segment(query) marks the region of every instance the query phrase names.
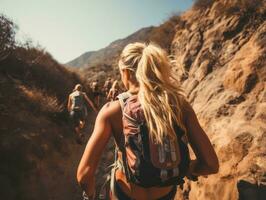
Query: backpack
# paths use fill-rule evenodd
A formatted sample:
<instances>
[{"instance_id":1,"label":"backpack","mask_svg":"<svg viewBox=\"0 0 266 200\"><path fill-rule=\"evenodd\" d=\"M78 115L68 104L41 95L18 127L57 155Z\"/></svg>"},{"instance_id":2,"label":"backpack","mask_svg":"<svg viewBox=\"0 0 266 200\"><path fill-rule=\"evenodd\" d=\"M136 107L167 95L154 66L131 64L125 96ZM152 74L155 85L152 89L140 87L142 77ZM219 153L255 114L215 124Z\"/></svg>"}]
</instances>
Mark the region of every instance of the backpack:
<instances>
[{"instance_id":1,"label":"backpack","mask_svg":"<svg viewBox=\"0 0 266 200\"><path fill-rule=\"evenodd\" d=\"M185 176L189 167L190 160L188 146L186 140L186 136L183 130L176 125L175 127L176 133L176 139L172 141L169 137L165 137L162 144L157 144L154 140L149 137L149 132L146 124L143 110L138 99L137 94L126 99L126 101L120 100L120 102L123 112L123 143L122 148L120 147L122 154L122 158L123 166L127 180L128 181L145 188L156 186L180 185L184 183L183 179Z\"/></svg>"},{"instance_id":2,"label":"backpack","mask_svg":"<svg viewBox=\"0 0 266 200\"><path fill-rule=\"evenodd\" d=\"M73 111L75 109L79 110L83 109L85 104L84 103L84 97L82 92L75 91L75 92L71 94L72 101L73 105L72 103L72 107Z\"/></svg>"}]
</instances>

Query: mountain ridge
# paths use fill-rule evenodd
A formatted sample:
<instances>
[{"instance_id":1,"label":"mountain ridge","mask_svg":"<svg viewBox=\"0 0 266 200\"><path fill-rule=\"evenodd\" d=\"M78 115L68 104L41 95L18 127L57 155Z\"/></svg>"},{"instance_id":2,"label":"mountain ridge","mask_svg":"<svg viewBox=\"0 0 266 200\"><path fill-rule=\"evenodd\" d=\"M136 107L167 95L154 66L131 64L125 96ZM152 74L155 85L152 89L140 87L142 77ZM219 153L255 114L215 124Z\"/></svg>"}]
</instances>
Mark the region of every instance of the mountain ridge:
<instances>
[{"instance_id":1,"label":"mountain ridge","mask_svg":"<svg viewBox=\"0 0 266 200\"><path fill-rule=\"evenodd\" d=\"M148 27L142 28L126 37L121 39L118 39L112 42L107 46L98 50L94 51L89 51L82 54L76 58L66 63L65 65L69 66L78 67L90 67L90 65L95 65L100 64L101 60L106 60L105 58L110 56L111 58L113 54L110 54L109 50L114 50L116 53L117 49L115 48L121 49L126 44L130 41L145 41L147 36L150 31L154 29L154 28L155 27L152 26ZM111 64L109 63L107 62L107 64Z\"/></svg>"}]
</instances>

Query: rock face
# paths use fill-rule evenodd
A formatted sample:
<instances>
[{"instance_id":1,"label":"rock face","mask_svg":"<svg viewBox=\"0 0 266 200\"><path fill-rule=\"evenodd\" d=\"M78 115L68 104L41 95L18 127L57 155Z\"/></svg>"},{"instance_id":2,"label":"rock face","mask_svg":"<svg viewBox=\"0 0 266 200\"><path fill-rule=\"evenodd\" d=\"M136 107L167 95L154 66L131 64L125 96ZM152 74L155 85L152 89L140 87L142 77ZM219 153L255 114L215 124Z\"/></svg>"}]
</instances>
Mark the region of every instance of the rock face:
<instances>
[{"instance_id":1,"label":"rock face","mask_svg":"<svg viewBox=\"0 0 266 200\"><path fill-rule=\"evenodd\" d=\"M196 183L187 181L182 191L181 188L177 195L178 199L203 200L265 199L266 192L266 120L266 20L266 1L260 1L258 7L253 7L245 1L216 1L205 8L195 7L181 16L181 19L186 25L176 27L176 34L172 43L171 51L179 65L175 67L175 71L180 75L183 86L187 92L188 98L196 112L201 124L211 140L217 152L220 164L220 170L218 174L200 178ZM181 66L185 71L180 70Z\"/></svg>"}]
</instances>

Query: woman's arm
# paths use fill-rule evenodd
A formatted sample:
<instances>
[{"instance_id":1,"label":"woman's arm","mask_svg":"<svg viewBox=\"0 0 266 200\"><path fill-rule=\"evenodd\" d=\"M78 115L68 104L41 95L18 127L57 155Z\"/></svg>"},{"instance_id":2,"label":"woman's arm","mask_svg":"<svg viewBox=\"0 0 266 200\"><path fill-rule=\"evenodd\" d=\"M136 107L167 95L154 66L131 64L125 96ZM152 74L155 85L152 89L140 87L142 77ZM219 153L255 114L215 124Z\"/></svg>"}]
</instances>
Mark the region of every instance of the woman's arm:
<instances>
[{"instance_id":1,"label":"woman's arm","mask_svg":"<svg viewBox=\"0 0 266 200\"><path fill-rule=\"evenodd\" d=\"M196 160L192 161L191 163L190 174L198 176L201 175L205 175L217 173L219 168L219 164L217 156L211 143L208 137L205 132L200 125L193 109L189 104L190 103L186 103L185 116L185 122L187 130L189 142L196 156Z\"/></svg>"},{"instance_id":2,"label":"woman's arm","mask_svg":"<svg viewBox=\"0 0 266 200\"><path fill-rule=\"evenodd\" d=\"M112 89L110 89L106 98L107 100L108 101L109 101L112 94Z\"/></svg>"},{"instance_id":3,"label":"woman's arm","mask_svg":"<svg viewBox=\"0 0 266 200\"><path fill-rule=\"evenodd\" d=\"M70 113L72 103L70 95L69 95L67 108Z\"/></svg>"},{"instance_id":4,"label":"woman's arm","mask_svg":"<svg viewBox=\"0 0 266 200\"><path fill-rule=\"evenodd\" d=\"M111 125L109 120L110 114L110 109L106 106L104 106L99 113L96 120L94 129L92 134L88 142L80 162L78 167L77 174L77 179L79 183L88 196L92 195L94 194L95 186L95 182L94 177L96 169L102 153L111 135Z\"/></svg>"},{"instance_id":5,"label":"woman's arm","mask_svg":"<svg viewBox=\"0 0 266 200\"><path fill-rule=\"evenodd\" d=\"M93 108L93 109L97 114L98 111L94 105L94 103L90 100L86 94L84 94L84 97L89 105Z\"/></svg>"}]
</instances>

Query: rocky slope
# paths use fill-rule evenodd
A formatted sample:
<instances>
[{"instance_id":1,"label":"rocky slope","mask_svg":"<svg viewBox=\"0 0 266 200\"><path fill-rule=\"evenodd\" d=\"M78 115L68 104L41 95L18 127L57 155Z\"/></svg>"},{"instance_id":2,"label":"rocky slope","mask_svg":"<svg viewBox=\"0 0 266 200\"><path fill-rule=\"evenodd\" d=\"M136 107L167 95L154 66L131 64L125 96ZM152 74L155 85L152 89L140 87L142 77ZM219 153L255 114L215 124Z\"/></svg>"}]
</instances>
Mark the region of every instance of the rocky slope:
<instances>
[{"instance_id":1,"label":"rocky slope","mask_svg":"<svg viewBox=\"0 0 266 200\"><path fill-rule=\"evenodd\" d=\"M217 1L201 7L196 7L182 15L183 26L177 26L175 36L172 43L171 52L179 64L174 68L180 76L189 100L193 106L201 123L211 140L218 154L220 165L220 173L204 178L200 178L198 182L187 182L183 190L179 195L180 199L201 200L208 200L259 199L265 199L266 189L266 114L266 23L266 1L261 1L250 5L248 1ZM181 71L180 67L184 68L186 72Z\"/></svg>"}]
</instances>

